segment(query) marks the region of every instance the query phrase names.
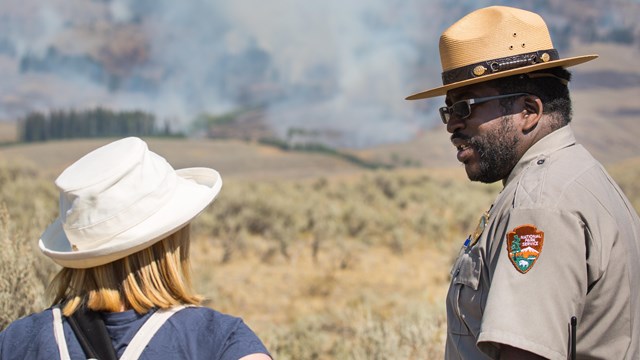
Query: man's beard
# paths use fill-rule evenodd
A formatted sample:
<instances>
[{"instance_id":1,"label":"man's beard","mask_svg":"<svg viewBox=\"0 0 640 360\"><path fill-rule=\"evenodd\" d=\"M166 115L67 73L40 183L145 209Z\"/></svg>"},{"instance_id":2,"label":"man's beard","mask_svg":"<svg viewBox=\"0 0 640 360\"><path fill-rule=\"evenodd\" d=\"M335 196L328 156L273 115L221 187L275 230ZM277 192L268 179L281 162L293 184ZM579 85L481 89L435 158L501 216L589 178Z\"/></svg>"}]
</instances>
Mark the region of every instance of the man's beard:
<instances>
[{"instance_id":1,"label":"man's beard","mask_svg":"<svg viewBox=\"0 0 640 360\"><path fill-rule=\"evenodd\" d=\"M518 141L513 123L510 116L502 116L500 125L490 132L483 135L474 136L468 140L469 144L479 155L479 171L475 173L468 173L468 176L471 181L477 181L485 183L492 183L507 178L519 159L516 149L516 145Z\"/></svg>"}]
</instances>

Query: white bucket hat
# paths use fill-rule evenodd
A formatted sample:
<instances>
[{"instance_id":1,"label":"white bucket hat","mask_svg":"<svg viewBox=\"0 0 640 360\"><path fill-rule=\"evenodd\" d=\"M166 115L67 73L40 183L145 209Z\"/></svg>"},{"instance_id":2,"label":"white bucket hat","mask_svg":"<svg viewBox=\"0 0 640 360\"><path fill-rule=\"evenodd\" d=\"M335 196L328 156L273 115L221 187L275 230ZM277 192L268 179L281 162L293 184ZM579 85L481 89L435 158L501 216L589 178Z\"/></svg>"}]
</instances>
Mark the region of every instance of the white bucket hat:
<instances>
[{"instance_id":1,"label":"white bucket hat","mask_svg":"<svg viewBox=\"0 0 640 360\"><path fill-rule=\"evenodd\" d=\"M62 266L72 268L86 268L98 266L120 259L152 245L187 224L213 201L221 189L222 181L218 171L208 168L190 168L174 170L164 158L150 151L144 141L135 137L129 137L108 144L89 153L64 170L55 182L60 191L60 215L42 234L39 241L41 251Z\"/></svg>"}]
</instances>

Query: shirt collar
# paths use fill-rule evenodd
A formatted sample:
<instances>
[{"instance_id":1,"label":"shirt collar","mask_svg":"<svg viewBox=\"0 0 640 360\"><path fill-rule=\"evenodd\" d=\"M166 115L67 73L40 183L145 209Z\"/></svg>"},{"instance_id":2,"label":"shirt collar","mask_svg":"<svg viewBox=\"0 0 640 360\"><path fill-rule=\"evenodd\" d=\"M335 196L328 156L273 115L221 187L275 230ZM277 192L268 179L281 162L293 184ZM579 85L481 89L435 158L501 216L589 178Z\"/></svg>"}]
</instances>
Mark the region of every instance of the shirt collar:
<instances>
[{"instance_id":1,"label":"shirt collar","mask_svg":"<svg viewBox=\"0 0 640 360\"><path fill-rule=\"evenodd\" d=\"M563 148L574 145L576 141L571 127L567 125L549 134L531 146L520 159L509 175L507 179L503 182L505 186L518 176L532 161L543 155L548 155Z\"/></svg>"}]
</instances>

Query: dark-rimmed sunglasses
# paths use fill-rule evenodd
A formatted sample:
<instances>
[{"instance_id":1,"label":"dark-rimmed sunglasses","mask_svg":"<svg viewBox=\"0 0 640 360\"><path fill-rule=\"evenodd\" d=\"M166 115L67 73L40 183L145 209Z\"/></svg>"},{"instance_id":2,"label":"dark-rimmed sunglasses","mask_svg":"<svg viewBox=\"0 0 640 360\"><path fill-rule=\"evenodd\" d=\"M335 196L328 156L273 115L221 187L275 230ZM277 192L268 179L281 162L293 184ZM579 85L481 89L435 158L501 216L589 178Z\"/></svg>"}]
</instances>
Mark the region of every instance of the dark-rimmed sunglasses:
<instances>
[{"instance_id":1,"label":"dark-rimmed sunglasses","mask_svg":"<svg viewBox=\"0 0 640 360\"><path fill-rule=\"evenodd\" d=\"M471 114L471 105L473 105L504 98L530 95L527 93L511 93L513 94L508 94L485 97L462 100L456 102L449 106L440 107L439 112L443 123L446 124L448 123L452 115L457 117L459 119L464 119L468 118Z\"/></svg>"}]
</instances>

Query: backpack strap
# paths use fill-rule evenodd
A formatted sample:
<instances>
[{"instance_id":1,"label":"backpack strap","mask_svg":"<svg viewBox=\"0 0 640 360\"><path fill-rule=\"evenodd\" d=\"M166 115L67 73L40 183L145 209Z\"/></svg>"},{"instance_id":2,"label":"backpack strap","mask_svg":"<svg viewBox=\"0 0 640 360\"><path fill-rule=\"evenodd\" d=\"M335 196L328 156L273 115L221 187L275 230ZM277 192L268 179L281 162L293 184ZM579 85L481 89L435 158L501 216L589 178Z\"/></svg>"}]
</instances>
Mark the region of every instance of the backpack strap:
<instances>
[{"instance_id":1,"label":"backpack strap","mask_svg":"<svg viewBox=\"0 0 640 360\"><path fill-rule=\"evenodd\" d=\"M52 308L53 316L53 324L54 336L57 344L60 357L61 360L70 360L70 357L65 339L62 321L62 317L60 309L57 306Z\"/></svg>"},{"instance_id":2,"label":"backpack strap","mask_svg":"<svg viewBox=\"0 0 640 360\"><path fill-rule=\"evenodd\" d=\"M138 359L141 354L149 343L151 339L164 323L173 315L188 306L181 305L166 309L160 309L150 316L138 331L126 348L123 354L120 358L120 360L127 360Z\"/></svg>"},{"instance_id":3,"label":"backpack strap","mask_svg":"<svg viewBox=\"0 0 640 360\"><path fill-rule=\"evenodd\" d=\"M91 359L108 360L117 360L117 356L113 347L111 338L108 332L104 321L98 312L93 311L83 306L75 311L67 320L74 332L87 358Z\"/></svg>"},{"instance_id":4,"label":"backpack strap","mask_svg":"<svg viewBox=\"0 0 640 360\"><path fill-rule=\"evenodd\" d=\"M179 311L189 306L181 305L166 309L160 309L150 316L138 331L129 344L122 355L121 360L129 360L138 359L151 339L163 324L173 315ZM54 335L58 348L61 360L71 360L68 350L64 334L62 319L62 315L59 306L52 307L53 317L53 325ZM88 359L95 359L96 354L93 349L86 348L88 342L95 343L96 339L93 337L104 337L98 333L94 333L92 337L88 337L83 328L76 323L72 327ZM105 333L111 347L111 352L113 352L113 359L117 359L109 336L105 329ZM74 324L74 320L70 320L69 325ZM110 359L110 355L108 355L103 359ZM75 326L79 326L77 333ZM74 317L69 317L68 321ZM99 323L104 326L104 322Z\"/></svg>"}]
</instances>

